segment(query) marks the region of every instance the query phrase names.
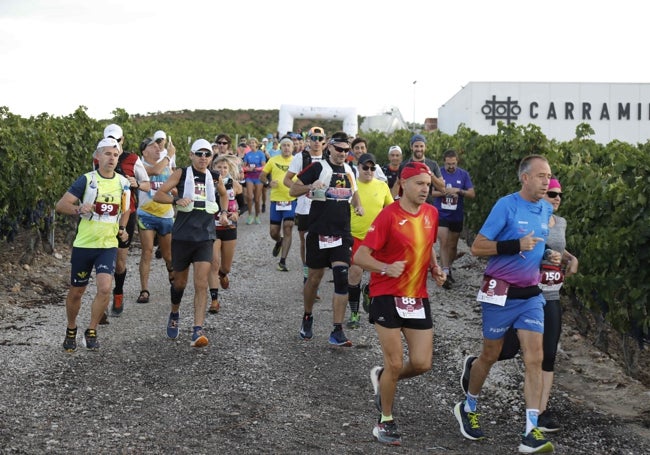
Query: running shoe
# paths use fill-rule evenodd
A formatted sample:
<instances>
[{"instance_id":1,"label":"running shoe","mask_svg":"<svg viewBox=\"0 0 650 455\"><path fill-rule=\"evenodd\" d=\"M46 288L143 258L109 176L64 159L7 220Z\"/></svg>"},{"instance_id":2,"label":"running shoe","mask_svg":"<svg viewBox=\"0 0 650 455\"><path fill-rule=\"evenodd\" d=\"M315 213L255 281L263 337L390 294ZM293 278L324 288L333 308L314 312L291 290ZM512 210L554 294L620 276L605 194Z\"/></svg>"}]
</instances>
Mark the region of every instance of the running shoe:
<instances>
[{"instance_id":1,"label":"running shoe","mask_svg":"<svg viewBox=\"0 0 650 455\"><path fill-rule=\"evenodd\" d=\"M251 225L252 224L254 220L254 216L253 215L249 215L247 218L246 223L247 225Z\"/></svg>"},{"instance_id":2,"label":"running shoe","mask_svg":"<svg viewBox=\"0 0 650 455\"><path fill-rule=\"evenodd\" d=\"M222 274L220 271L219 273L219 281L222 288L223 289L228 289L229 287L229 279L227 274Z\"/></svg>"},{"instance_id":3,"label":"running shoe","mask_svg":"<svg viewBox=\"0 0 650 455\"><path fill-rule=\"evenodd\" d=\"M371 300L369 294L369 285L367 284L362 287L362 304L363 308L366 313L369 313L370 306Z\"/></svg>"},{"instance_id":4,"label":"running shoe","mask_svg":"<svg viewBox=\"0 0 650 455\"><path fill-rule=\"evenodd\" d=\"M381 414L382 411L381 406L380 383L380 378L384 368L380 366L374 366L370 371L370 377L374 395L374 402L376 407Z\"/></svg>"},{"instance_id":5,"label":"running shoe","mask_svg":"<svg viewBox=\"0 0 650 455\"><path fill-rule=\"evenodd\" d=\"M304 317L303 318L300 331L300 335L302 339L306 340L310 340L313 336L313 329L312 331L313 323L313 315L309 315Z\"/></svg>"},{"instance_id":6,"label":"running shoe","mask_svg":"<svg viewBox=\"0 0 650 455\"><path fill-rule=\"evenodd\" d=\"M98 324L101 325L107 325L109 324L108 317L108 313L106 309L102 315Z\"/></svg>"},{"instance_id":7,"label":"running shoe","mask_svg":"<svg viewBox=\"0 0 650 455\"><path fill-rule=\"evenodd\" d=\"M529 434L525 436L522 436L522 441L518 449L519 453L550 453L554 452L554 447L552 443L545 438L543 432L538 428L533 428Z\"/></svg>"},{"instance_id":8,"label":"running shoe","mask_svg":"<svg viewBox=\"0 0 650 455\"><path fill-rule=\"evenodd\" d=\"M76 351L77 347L76 338L77 332L77 328L71 329L66 327L66 335L63 343L63 347L66 352L72 352Z\"/></svg>"},{"instance_id":9,"label":"running shoe","mask_svg":"<svg viewBox=\"0 0 650 455\"><path fill-rule=\"evenodd\" d=\"M281 250L282 246L282 240L278 241L277 241L273 248L272 253L273 257L277 257L279 254Z\"/></svg>"},{"instance_id":10,"label":"running shoe","mask_svg":"<svg viewBox=\"0 0 650 455\"><path fill-rule=\"evenodd\" d=\"M399 432L397 425L393 419L389 421L377 423L373 429L373 436L380 442L385 444L397 446L401 445L401 435Z\"/></svg>"},{"instance_id":11,"label":"running shoe","mask_svg":"<svg viewBox=\"0 0 650 455\"><path fill-rule=\"evenodd\" d=\"M214 314L218 313L220 309L220 304L218 300L219 299L213 299L212 298L211 303L208 309L208 312Z\"/></svg>"},{"instance_id":12,"label":"running shoe","mask_svg":"<svg viewBox=\"0 0 650 455\"><path fill-rule=\"evenodd\" d=\"M350 316L350 318L346 325L347 328L352 329L358 329L360 326L360 320L361 318L359 313L357 312L352 312Z\"/></svg>"},{"instance_id":13,"label":"running shoe","mask_svg":"<svg viewBox=\"0 0 650 455\"><path fill-rule=\"evenodd\" d=\"M279 263L278 262L277 270L280 271L287 272L289 271L286 265L287 264Z\"/></svg>"},{"instance_id":14,"label":"running shoe","mask_svg":"<svg viewBox=\"0 0 650 455\"><path fill-rule=\"evenodd\" d=\"M453 284L457 283L456 282L452 275L452 270L450 269L447 275L447 279Z\"/></svg>"},{"instance_id":15,"label":"running shoe","mask_svg":"<svg viewBox=\"0 0 650 455\"><path fill-rule=\"evenodd\" d=\"M538 421L537 425L539 429L543 432L547 433L558 432L561 428L559 424L552 413L548 409L538 415Z\"/></svg>"},{"instance_id":16,"label":"running shoe","mask_svg":"<svg viewBox=\"0 0 650 455\"><path fill-rule=\"evenodd\" d=\"M113 296L113 300L112 304L111 311L112 316L117 317L118 317L122 314L123 310L123 294L114 294Z\"/></svg>"},{"instance_id":17,"label":"running shoe","mask_svg":"<svg viewBox=\"0 0 650 455\"><path fill-rule=\"evenodd\" d=\"M196 326L193 328L193 332L190 345L192 347L204 347L208 345L208 339L203 330L201 326Z\"/></svg>"},{"instance_id":18,"label":"running shoe","mask_svg":"<svg viewBox=\"0 0 650 455\"><path fill-rule=\"evenodd\" d=\"M335 330L331 332L329 339L329 344L344 347L351 347L352 343L345 335L342 329L340 330Z\"/></svg>"},{"instance_id":19,"label":"running shoe","mask_svg":"<svg viewBox=\"0 0 650 455\"><path fill-rule=\"evenodd\" d=\"M445 281L442 285L443 288L447 290L453 289L452 288L452 281L451 281L448 276Z\"/></svg>"},{"instance_id":20,"label":"running shoe","mask_svg":"<svg viewBox=\"0 0 650 455\"><path fill-rule=\"evenodd\" d=\"M479 440L485 438L480 426L478 419L480 414L475 412L465 412L464 407L464 401L460 401L454 408L453 412L459 424L461 433L465 438L472 440Z\"/></svg>"},{"instance_id":21,"label":"running shoe","mask_svg":"<svg viewBox=\"0 0 650 455\"><path fill-rule=\"evenodd\" d=\"M260 217L259 216L255 216L254 222L256 223L254 224L260 225L261 223Z\"/></svg>"},{"instance_id":22,"label":"running shoe","mask_svg":"<svg viewBox=\"0 0 650 455\"><path fill-rule=\"evenodd\" d=\"M467 355L463 363L463 368L460 377L460 384L464 394L467 394L469 385L471 366L473 362L478 357L471 355Z\"/></svg>"},{"instance_id":23,"label":"running shoe","mask_svg":"<svg viewBox=\"0 0 650 455\"><path fill-rule=\"evenodd\" d=\"M100 346L99 347L99 342L97 336L96 330L94 329L86 329L84 335L86 346L87 349L92 350L98 350Z\"/></svg>"},{"instance_id":24,"label":"running shoe","mask_svg":"<svg viewBox=\"0 0 650 455\"><path fill-rule=\"evenodd\" d=\"M178 315L174 316L170 313L170 315L168 319L167 330L167 337L171 339L177 339L179 335L179 317Z\"/></svg>"},{"instance_id":25,"label":"running shoe","mask_svg":"<svg viewBox=\"0 0 650 455\"><path fill-rule=\"evenodd\" d=\"M156 250L155 253L155 258L157 259L161 259L162 257L162 253L159 246Z\"/></svg>"}]
</instances>

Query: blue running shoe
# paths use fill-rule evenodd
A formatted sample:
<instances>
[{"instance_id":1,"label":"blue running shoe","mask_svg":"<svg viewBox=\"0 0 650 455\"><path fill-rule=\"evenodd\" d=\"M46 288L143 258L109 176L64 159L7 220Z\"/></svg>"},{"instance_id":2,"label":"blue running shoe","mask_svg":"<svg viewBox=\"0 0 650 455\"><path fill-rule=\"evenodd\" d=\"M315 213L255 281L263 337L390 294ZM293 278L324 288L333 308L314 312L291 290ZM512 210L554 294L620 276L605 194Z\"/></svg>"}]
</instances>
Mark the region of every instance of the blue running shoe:
<instances>
[{"instance_id":1,"label":"blue running shoe","mask_svg":"<svg viewBox=\"0 0 650 455\"><path fill-rule=\"evenodd\" d=\"M468 439L473 440L479 440L485 438L480 426L478 419L480 414L475 412L465 412L464 407L464 401L461 401L455 406L453 411L460 427L461 434Z\"/></svg>"},{"instance_id":2,"label":"blue running shoe","mask_svg":"<svg viewBox=\"0 0 650 455\"><path fill-rule=\"evenodd\" d=\"M203 347L207 346L209 342L207 337L204 332L201 326L193 326L193 332L190 345L192 347Z\"/></svg>"},{"instance_id":3,"label":"blue running shoe","mask_svg":"<svg viewBox=\"0 0 650 455\"><path fill-rule=\"evenodd\" d=\"M173 315L175 314L170 313L167 326L167 337L171 339L177 339L179 335L179 314Z\"/></svg>"},{"instance_id":4,"label":"blue running shoe","mask_svg":"<svg viewBox=\"0 0 650 455\"><path fill-rule=\"evenodd\" d=\"M522 436L522 441L518 449L519 453L550 453L554 452L554 447L552 443L546 439L543 432L538 428L533 428L529 434L525 436Z\"/></svg>"},{"instance_id":5,"label":"blue running shoe","mask_svg":"<svg viewBox=\"0 0 650 455\"><path fill-rule=\"evenodd\" d=\"M305 340L310 340L313 336L313 329L312 331L313 323L313 315L309 315L304 317L301 325L300 334L301 338Z\"/></svg>"},{"instance_id":6,"label":"blue running shoe","mask_svg":"<svg viewBox=\"0 0 650 455\"><path fill-rule=\"evenodd\" d=\"M352 347L352 341L348 340L344 333L342 329L340 330L335 330L331 332L329 339L329 343L333 345L345 347Z\"/></svg>"}]
</instances>

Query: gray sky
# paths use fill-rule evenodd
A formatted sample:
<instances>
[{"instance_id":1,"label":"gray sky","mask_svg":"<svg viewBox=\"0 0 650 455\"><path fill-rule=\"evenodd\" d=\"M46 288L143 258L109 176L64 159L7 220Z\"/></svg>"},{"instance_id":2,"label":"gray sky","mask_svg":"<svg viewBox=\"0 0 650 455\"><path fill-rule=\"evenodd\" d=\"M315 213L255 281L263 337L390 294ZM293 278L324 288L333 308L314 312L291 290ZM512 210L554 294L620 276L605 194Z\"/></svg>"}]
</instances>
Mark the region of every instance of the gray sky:
<instances>
[{"instance_id":1,"label":"gray sky","mask_svg":"<svg viewBox=\"0 0 650 455\"><path fill-rule=\"evenodd\" d=\"M132 114L184 109L279 109L281 103L322 107L356 107L359 115L374 115L395 105L407 121L437 117L438 108L470 81L597 82L649 82L645 53L647 19L638 1L529 0L463 1L410 0L371 2L333 0L314 2L294 0L256 1L139 0L0 0L0 105L8 106L11 112L25 116L41 114L67 115L83 104L93 118L106 118L118 106Z\"/></svg>"}]
</instances>

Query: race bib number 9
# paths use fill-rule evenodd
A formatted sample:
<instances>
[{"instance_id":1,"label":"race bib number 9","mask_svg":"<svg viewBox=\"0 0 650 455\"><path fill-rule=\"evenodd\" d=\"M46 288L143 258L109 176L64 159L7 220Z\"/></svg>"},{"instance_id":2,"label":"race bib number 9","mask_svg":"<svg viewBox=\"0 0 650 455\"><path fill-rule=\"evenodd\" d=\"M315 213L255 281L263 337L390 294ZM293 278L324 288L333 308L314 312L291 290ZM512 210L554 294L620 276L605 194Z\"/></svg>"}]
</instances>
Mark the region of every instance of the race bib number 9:
<instances>
[{"instance_id":1,"label":"race bib number 9","mask_svg":"<svg viewBox=\"0 0 650 455\"><path fill-rule=\"evenodd\" d=\"M505 281L487 276L484 276L483 281L477 296L477 301L484 303L492 304L500 306L504 306L506 302L509 284Z\"/></svg>"},{"instance_id":2,"label":"race bib number 9","mask_svg":"<svg viewBox=\"0 0 650 455\"><path fill-rule=\"evenodd\" d=\"M425 312L422 298L404 297L394 297L395 306L399 316L406 319L425 319Z\"/></svg>"},{"instance_id":3,"label":"race bib number 9","mask_svg":"<svg viewBox=\"0 0 650 455\"><path fill-rule=\"evenodd\" d=\"M542 265L541 269L541 273L539 287L544 291L558 291L562 287L564 279L564 273L559 266L551 265Z\"/></svg>"}]
</instances>

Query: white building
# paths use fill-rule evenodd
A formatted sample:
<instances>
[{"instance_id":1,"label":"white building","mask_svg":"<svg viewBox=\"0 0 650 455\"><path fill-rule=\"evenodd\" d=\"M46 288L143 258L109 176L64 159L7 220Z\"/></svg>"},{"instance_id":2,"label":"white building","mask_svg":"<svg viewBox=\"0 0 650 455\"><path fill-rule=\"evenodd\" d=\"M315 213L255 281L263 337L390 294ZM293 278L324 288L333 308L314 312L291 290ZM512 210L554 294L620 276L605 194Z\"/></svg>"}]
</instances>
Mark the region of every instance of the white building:
<instances>
[{"instance_id":1,"label":"white building","mask_svg":"<svg viewBox=\"0 0 650 455\"><path fill-rule=\"evenodd\" d=\"M461 124L481 134L496 134L498 121L520 125L536 124L547 137L565 141L574 139L577 125L587 122L596 132L591 138L603 144L616 140L634 144L643 143L650 139L650 84L634 83L563 83L485 82L470 82L440 108L438 112L438 128L445 133L454 135Z\"/></svg>"}]
</instances>

